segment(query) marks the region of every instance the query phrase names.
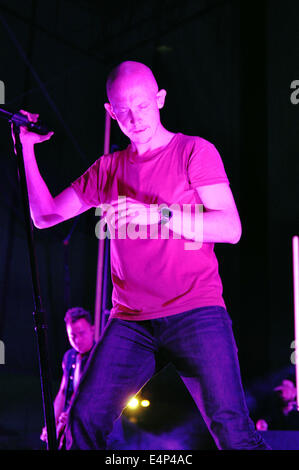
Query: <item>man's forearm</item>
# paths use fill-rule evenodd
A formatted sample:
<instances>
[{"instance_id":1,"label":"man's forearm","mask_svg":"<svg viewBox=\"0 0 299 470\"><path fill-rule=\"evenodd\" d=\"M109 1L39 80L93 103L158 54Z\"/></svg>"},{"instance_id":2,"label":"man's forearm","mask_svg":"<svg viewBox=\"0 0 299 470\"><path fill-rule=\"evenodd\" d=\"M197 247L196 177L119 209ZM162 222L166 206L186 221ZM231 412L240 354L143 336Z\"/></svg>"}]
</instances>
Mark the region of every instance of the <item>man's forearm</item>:
<instances>
[{"instance_id":1,"label":"man's forearm","mask_svg":"<svg viewBox=\"0 0 299 470\"><path fill-rule=\"evenodd\" d=\"M194 211L173 210L173 216L167 224L168 227L177 235L190 240L203 243L229 243L236 244L239 240L241 236L241 225L238 216L233 212L217 210L202 212L199 208Z\"/></svg>"},{"instance_id":2,"label":"man's forearm","mask_svg":"<svg viewBox=\"0 0 299 470\"><path fill-rule=\"evenodd\" d=\"M222 211L212 210L214 211L203 212L203 242L222 243L227 243L236 244L240 239L242 231L240 221L237 215L233 213Z\"/></svg>"},{"instance_id":3,"label":"man's forearm","mask_svg":"<svg viewBox=\"0 0 299 470\"><path fill-rule=\"evenodd\" d=\"M25 170L28 190L29 202L30 204L31 216L36 226L39 226L39 222L42 216L55 213L55 204L52 196L40 173L35 157L34 146L32 143L23 144L23 150Z\"/></svg>"},{"instance_id":4,"label":"man's forearm","mask_svg":"<svg viewBox=\"0 0 299 470\"><path fill-rule=\"evenodd\" d=\"M57 422L60 415L63 412L65 403L65 394L61 391L59 391L54 401L54 407L55 421Z\"/></svg>"}]
</instances>

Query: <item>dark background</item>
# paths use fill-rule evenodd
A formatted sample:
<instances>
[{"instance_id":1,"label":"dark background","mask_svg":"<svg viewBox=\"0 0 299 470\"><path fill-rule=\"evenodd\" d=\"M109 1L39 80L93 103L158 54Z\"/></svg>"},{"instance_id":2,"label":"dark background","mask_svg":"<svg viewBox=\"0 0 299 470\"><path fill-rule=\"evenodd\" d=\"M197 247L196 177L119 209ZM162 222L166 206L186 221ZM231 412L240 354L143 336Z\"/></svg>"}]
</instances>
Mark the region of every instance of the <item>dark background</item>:
<instances>
[{"instance_id":1,"label":"dark background","mask_svg":"<svg viewBox=\"0 0 299 470\"><path fill-rule=\"evenodd\" d=\"M243 234L239 245L216 245L224 287L224 297L234 325L243 379L249 405L253 412L261 396L271 391L277 379L294 370L290 360L294 335L292 269L292 236L298 233L298 172L299 168L298 147L299 107L291 103L291 82L299 78L298 4L296 0L251 2L200 0L123 1L121 7L112 2L58 0L54 1L28 0L0 0L0 78L5 84L5 108L14 111L21 108L36 112L56 132L51 141L35 147L40 169L53 195L57 194L73 181L103 153L104 129L105 78L112 67L123 60L139 60L151 67L160 87L168 90L166 105L162 112L162 122L169 131L201 136L213 142L221 154L242 220ZM32 315L33 299L23 213L8 124L0 120L0 339L5 343L5 365L0 365L0 447L21 448L38 447L38 435L43 423L36 340ZM46 313L54 394L60 381L62 355L68 346L63 319L66 308L79 305L94 311L98 243L94 231L97 220L92 210L78 218L49 229L34 231L43 301ZM165 423L169 423L167 430L178 429L190 414L197 415L193 403L172 370L168 370L147 387L144 393L152 398L153 406L144 414L143 427L158 434L164 432ZM123 147L128 143L112 122L111 144ZM66 255L69 261L69 299L67 295ZM67 253L63 240L71 234Z\"/></svg>"}]
</instances>

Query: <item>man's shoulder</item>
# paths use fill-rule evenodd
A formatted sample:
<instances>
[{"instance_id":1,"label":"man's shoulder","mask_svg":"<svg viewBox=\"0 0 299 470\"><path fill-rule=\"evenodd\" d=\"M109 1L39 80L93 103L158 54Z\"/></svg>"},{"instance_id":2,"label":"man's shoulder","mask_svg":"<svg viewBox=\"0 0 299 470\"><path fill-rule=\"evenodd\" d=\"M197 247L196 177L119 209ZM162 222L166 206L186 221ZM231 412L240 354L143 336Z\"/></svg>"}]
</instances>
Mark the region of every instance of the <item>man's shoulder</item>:
<instances>
[{"instance_id":1,"label":"man's shoulder","mask_svg":"<svg viewBox=\"0 0 299 470\"><path fill-rule=\"evenodd\" d=\"M178 138L179 144L186 145L190 146L188 145L199 147L197 148L209 146L213 146L213 143L206 139L198 135L189 135L182 133L178 133L179 140Z\"/></svg>"},{"instance_id":2,"label":"man's shoulder","mask_svg":"<svg viewBox=\"0 0 299 470\"><path fill-rule=\"evenodd\" d=\"M183 134L184 133L178 133L177 148L180 154L185 155L188 159L193 155L197 154L214 152L215 148L214 144L208 140L200 136Z\"/></svg>"},{"instance_id":3,"label":"man's shoulder","mask_svg":"<svg viewBox=\"0 0 299 470\"><path fill-rule=\"evenodd\" d=\"M90 166L87 171L94 169L100 165L100 166L107 165L111 164L111 162L115 162L124 157L128 151L129 147L128 147L124 149L120 149L113 151L109 153L100 155Z\"/></svg>"}]
</instances>

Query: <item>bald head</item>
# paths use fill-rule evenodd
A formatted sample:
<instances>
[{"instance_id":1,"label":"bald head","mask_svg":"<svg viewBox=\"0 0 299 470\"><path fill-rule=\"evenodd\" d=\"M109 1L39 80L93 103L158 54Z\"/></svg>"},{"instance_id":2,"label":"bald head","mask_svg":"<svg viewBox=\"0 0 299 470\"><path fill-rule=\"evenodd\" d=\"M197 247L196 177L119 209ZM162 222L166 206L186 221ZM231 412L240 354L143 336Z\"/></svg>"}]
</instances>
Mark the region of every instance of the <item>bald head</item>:
<instances>
[{"instance_id":1,"label":"bald head","mask_svg":"<svg viewBox=\"0 0 299 470\"><path fill-rule=\"evenodd\" d=\"M158 86L155 78L150 68L144 64L139 62L131 61L125 61L120 64L113 69L108 76L106 84L107 95L110 102L112 96L117 93L121 86L125 83L130 86L141 84L147 87L149 92L156 94L158 91Z\"/></svg>"},{"instance_id":2,"label":"bald head","mask_svg":"<svg viewBox=\"0 0 299 470\"><path fill-rule=\"evenodd\" d=\"M109 102L104 104L106 110L112 119L116 120L121 130L131 141L136 146L143 149L147 146L153 146L161 142L161 134L163 138L165 130L161 124L160 117L160 110L164 105L166 94L166 90L163 89L159 90L157 83L151 69L142 63L131 61L127 61L121 63L111 71L108 77L106 85Z\"/></svg>"}]
</instances>

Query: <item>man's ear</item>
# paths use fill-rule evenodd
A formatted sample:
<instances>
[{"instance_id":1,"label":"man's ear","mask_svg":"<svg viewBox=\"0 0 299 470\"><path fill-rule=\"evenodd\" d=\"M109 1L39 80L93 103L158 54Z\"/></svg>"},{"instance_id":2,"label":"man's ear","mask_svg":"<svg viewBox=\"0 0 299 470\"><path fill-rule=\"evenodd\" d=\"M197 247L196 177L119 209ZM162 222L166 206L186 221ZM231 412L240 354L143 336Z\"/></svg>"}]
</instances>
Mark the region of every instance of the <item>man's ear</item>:
<instances>
[{"instance_id":1,"label":"man's ear","mask_svg":"<svg viewBox=\"0 0 299 470\"><path fill-rule=\"evenodd\" d=\"M156 96L157 99L158 109L162 109L164 105L166 96L167 93L165 89L160 89L162 90L159 90Z\"/></svg>"},{"instance_id":2,"label":"man's ear","mask_svg":"<svg viewBox=\"0 0 299 470\"><path fill-rule=\"evenodd\" d=\"M116 120L116 117L113 111L113 109L110 103L104 103L104 106L107 112L108 112L112 119Z\"/></svg>"}]
</instances>

